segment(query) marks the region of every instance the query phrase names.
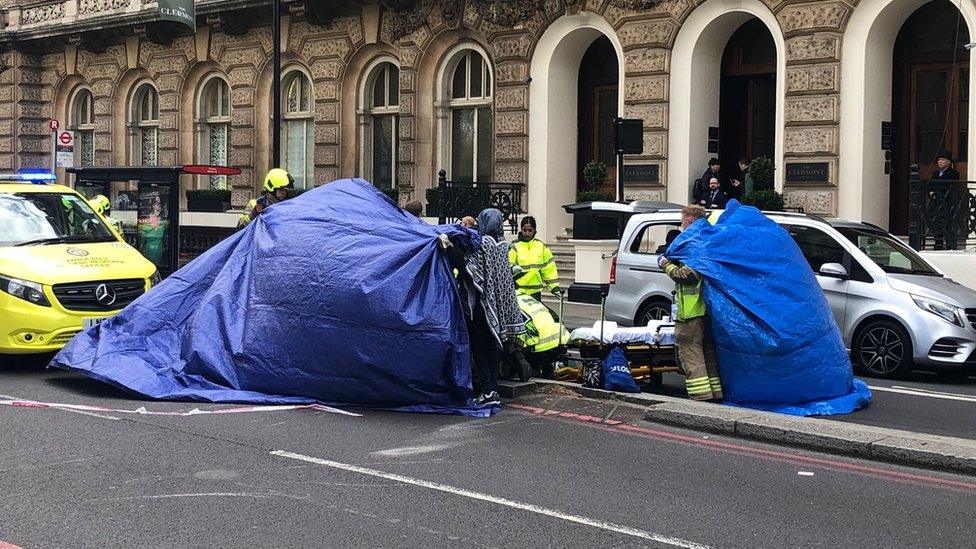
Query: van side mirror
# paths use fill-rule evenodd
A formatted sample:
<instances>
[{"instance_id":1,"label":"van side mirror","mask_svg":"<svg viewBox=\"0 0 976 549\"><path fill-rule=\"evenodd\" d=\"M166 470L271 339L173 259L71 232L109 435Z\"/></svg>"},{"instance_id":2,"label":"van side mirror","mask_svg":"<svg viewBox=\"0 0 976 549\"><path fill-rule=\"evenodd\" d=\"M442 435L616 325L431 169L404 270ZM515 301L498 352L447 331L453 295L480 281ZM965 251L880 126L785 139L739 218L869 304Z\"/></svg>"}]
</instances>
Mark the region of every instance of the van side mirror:
<instances>
[{"instance_id":1,"label":"van side mirror","mask_svg":"<svg viewBox=\"0 0 976 549\"><path fill-rule=\"evenodd\" d=\"M849 278L849 274L844 266L838 263L826 263L821 266L819 273L822 276L843 279Z\"/></svg>"}]
</instances>

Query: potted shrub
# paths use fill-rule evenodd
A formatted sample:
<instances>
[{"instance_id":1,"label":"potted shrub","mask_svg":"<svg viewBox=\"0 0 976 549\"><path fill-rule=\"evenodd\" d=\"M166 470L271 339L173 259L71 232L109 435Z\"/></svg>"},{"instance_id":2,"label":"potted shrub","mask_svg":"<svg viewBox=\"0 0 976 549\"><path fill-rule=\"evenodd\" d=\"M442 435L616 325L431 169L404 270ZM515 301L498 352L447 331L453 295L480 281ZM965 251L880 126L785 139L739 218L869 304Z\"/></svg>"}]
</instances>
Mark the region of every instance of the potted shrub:
<instances>
[{"instance_id":1,"label":"potted shrub","mask_svg":"<svg viewBox=\"0 0 976 549\"><path fill-rule=\"evenodd\" d=\"M755 190L751 193L742 197L741 203L754 206L763 211L784 211L784 200L783 195L773 190L766 189L764 190Z\"/></svg>"},{"instance_id":2,"label":"potted shrub","mask_svg":"<svg viewBox=\"0 0 976 549\"><path fill-rule=\"evenodd\" d=\"M593 160L584 167L583 174L583 178L588 186L580 192L599 192L601 188L606 181L609 175L609 171L606 165L602 161ZM587 201L578 198L578 202L582 202Z\"/></svg>"},{"instance_id":3,"label":"potted shrub","mask_svg":"<svg viewBox=\"0 0 976 549\"><path fill-rule=\"evenodd\" d=\"M398 189L394 188L382 188L381 191L391 199L394 203L398 203L399 198L399 194Z\"/></svg>"},{"instance_id":4,"label":"potted shrub","mask_svg":"<svg viewBox=\"0 0 976 549\"><path fill-rule=\"evenodd\" d=\"M586 209L573 214L573 234L576 239L613 239L618 237L618 219L595 215L592 211ZM614 202L614 196L601 190L609 175L609 170L603 162L594 160L585 165L582 175L587 186L577 193L577 203L598 202Z\"/></svg>"},{"instance_id":5,"label":"potted shrub","mask_svg":"<svg viewBox=\"0 0 976 549\"><path fill-rule=\"evenodd\" d=\"M231 195L231 191L227 189L192 189L186 191L187 205L188 211L195 212L218 212L223 213L230 209Z\"/></svg>"},{"instance_id":6,"label":"potted shrub","mask_svg":"<svg viewBox=\"0 0 976 549\"><path fill-rule=\"evenodd\" d=\"M775 167L772 160L768 157L764 156L759 156L750 163L749 172L753 180L754 187L754 191L770 190L774 190L773 177Z\"/></svg>"}]
</instances>

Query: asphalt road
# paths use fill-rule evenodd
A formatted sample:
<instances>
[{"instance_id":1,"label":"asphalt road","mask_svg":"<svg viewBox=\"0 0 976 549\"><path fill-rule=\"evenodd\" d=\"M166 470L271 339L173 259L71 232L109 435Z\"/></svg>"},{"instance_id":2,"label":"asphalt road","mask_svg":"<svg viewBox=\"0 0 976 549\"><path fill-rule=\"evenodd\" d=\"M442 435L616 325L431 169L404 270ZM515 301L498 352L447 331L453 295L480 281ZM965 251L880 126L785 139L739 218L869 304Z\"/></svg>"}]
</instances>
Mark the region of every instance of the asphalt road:
<instances>
[{"instance_id":1,"label":"asphalt road","mask_svg":"<svg viewBox=\"0 0 976 549\"><path fill-rule=\"evenodd\" d=\"M865 377L860 378L871 387L873 395L872 405L853 414L829 417L833 420L949 436L976 439L976 376L960 379L932 372L916 371L907 380L891 381ZM599 307L572 304L566 308L565 321L569 328L592 326L599 314ZM685 396L684 378L676 374L667 374L660 392L672 396Z\"/></svg>"},{"instance_id":2,"label":"asphalt road","mask_svg":"<svg viewBox=\"0 0 976 549\"><path fill-rule=\"evenodd\" d=\"M337 547L582 546L659 547L910 546L971 547L976 530L972 512L976 505L976 479L754 444L641 423L639 410L571 397L539 396L509 404L491 419L363 411L361 417L307 410L159 416L122 413L144 407L150 411L227 410L227 406L137 401L96 382L65 373L8 368L0 372L0 394L39 401L99 405L120 411L92 411L0 406L0 541L26 548L69 547Z\"/></svg>"}]
</instances>

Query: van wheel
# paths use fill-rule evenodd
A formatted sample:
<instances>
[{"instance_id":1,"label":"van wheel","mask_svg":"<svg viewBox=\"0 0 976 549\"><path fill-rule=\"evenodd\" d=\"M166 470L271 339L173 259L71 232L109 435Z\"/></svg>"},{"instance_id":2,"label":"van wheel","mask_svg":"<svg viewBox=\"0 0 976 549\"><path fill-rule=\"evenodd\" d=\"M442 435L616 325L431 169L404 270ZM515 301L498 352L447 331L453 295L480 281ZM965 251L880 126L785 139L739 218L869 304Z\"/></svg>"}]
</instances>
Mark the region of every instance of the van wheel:
<instances>
[{"instance_id":1,"label":"van wheel","mask_svg":"<svg viewBox=\"0 0 976 549\"><path fill-rule=\"evenodd\" d=\"M647 326L649 322L653 320L657 321L671 315L671 303L663 299L653 299L642 305L637 314L635 320L635 326Z\"/></svg>"},{"instance_id":2,"label":"van wheel","mask_svg":"<svg viewBox=\"0 0 976 549\"><path fill-rule=\"evenodd\" d=\"M884 320L878 320L869 323L859 330L854 346L854 359L855 366L859 372L871 376L883 378L895 379L903 377L910 372L913 366L911 341L905 330L898 324L892 321Z\"/></svg>"}]
</instances>

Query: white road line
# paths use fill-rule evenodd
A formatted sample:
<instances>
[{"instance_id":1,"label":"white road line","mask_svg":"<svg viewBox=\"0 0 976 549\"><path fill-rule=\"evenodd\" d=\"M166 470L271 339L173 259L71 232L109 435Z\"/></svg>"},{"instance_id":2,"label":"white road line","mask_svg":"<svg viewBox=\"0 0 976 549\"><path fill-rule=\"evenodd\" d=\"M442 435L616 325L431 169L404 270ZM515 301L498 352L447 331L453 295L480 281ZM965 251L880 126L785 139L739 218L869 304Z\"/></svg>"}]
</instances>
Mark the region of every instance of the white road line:
<instances>
[{"instance_id":1,"label":"white road line","mask_svg":"<svg viewBox=\"0 0 976 549\"><path fill-rule=\"evenodd\" d=\"M271 451L272 455L306 462L369 476L376 477L447 493L471 499L483 501L600 529L676 547L691 549L707 549L709 546L677 538L576 515L573 515L531 504L512 500L401 475L333 461L280 450Z\"/></svg>"},{"instance_id":2,"label":"white road line","mask_svg":"<svg viewBox=\"0 0 976 549\"><path fill-rule=\"evenodd\" d=\"M872 391L877 391L925 397L938 399L960 401L965 402L976 403L976 397L966 395L947 393L939 393L913 389L896 387L891 387L869 386Z\"/></svg>"},{"instance_id":3,"label":"white road line","mask_svg":"<svg viewBox=\"0 0 976 549\"><path fill-rule=\"evenodd\" d=\"M116 421L121 421L123 418L82 410L74 409L67 407L58 407L54 408L74 413L105 419ZM11 400L24 401L29 401L29 399L20 399L20 398L7 395L0 395L0 398Z\"/></svg>"},{"instance_id":4,"label":"white road line","mask_svg":"<svg viewBox=\"0 0 976 549\"><path fill-rule=\"evenodd\" d=\"M112 498L105 500L97 500L100 501L114 501L137 500L151 500L179 498L224 497L237 497L266 499L274 496L270 494L246 493L230 493L216 492L214 493L190 493L170 494L150 495Z\"/></svg>"}]
</instances>

